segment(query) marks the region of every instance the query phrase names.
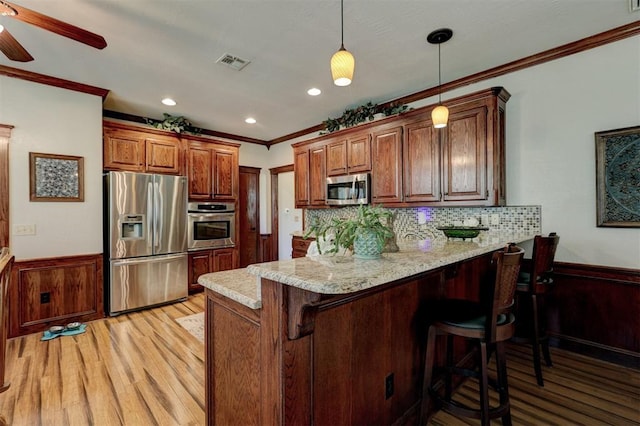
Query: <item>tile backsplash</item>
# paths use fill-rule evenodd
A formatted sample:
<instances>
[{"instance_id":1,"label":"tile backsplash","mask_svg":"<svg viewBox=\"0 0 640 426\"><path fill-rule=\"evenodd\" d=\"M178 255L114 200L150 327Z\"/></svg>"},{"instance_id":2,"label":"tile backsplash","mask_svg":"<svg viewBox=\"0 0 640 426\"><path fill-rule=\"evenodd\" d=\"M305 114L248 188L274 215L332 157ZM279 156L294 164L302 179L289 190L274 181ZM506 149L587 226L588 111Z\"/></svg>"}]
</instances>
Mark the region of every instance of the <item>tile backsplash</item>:
<instances>
[{"instance_id":1,"label":"tile backsplash","mask_svg":"<svg viewBox=\"0 0 640 426\"><path fill-rule=\"evenodd\" d=\"M445 238L442 232L437 227L456 225L461 225L466 219L475 218L481 226L489 228L489 232L511 233L518 234L541 234L541 206L508 206L506 207L454 207L450 208L434 207L388 208L394 213L394 231L398 239L424 239ZM334 217L347 217L355 214L357 207L343 207L328 209L305 209L304 214L305 224L309 224L316 220L326 221Z\"/></svg>"}]
</instances>

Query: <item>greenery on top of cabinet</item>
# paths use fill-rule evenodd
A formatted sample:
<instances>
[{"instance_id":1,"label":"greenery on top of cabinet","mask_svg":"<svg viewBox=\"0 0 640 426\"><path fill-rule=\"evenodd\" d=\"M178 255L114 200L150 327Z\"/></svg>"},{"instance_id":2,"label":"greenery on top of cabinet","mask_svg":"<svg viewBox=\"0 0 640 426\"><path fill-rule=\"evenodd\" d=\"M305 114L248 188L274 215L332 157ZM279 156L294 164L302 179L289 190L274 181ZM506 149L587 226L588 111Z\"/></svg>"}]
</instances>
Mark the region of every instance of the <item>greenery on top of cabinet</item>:
<instances>
[{"instance_id":1,"label":"greenery on top of cabinet","mask_svg":"<svg viewBox=\"0 0 640 426\"><path fill-rule=\"evenodd\" d=\"M164 119L162 120L156 120L148 118L145 118L145 122L150 125L156 128L166 130L172 131L179 134L184 132L188 132L197 135L201 134L202 130L201 128L194 127L189 120L182 116L173 116L167 113L163 113Z\"/></svg>"}]
</instances>

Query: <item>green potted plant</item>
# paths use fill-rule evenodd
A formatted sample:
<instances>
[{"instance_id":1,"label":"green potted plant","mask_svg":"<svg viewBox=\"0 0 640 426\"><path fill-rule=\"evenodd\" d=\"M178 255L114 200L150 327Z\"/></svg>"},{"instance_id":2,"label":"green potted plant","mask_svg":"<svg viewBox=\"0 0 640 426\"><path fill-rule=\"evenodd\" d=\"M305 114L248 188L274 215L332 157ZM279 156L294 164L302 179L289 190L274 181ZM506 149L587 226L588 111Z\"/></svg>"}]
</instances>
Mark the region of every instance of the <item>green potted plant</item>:
<instances>
[{"instance_id":1,"label":"green potted plant","mask_svg":"<svg viewBox=\"0 0 640 426\"><path fill-rule=\"evenodd\" d=\"M165 130L169 130L179 134L185 132L185 131L197 135L201 133L202 129L193 126L189 120L182 116L173 116L163 112L164 120L156 120L148 118L145 118L145 122L150 125L156 128Z\"/></svg>"},{"instance_id":2,"label":"green potted plant","mask_svg":"<svg viewBox=\"0 0 640 426\"><path fill-rule=\"evenodd\" d=\"M334 218L327 222L314 222L305 234L305 238L314 235L318 246L318 252L322 254L320 241L325 241L333 236L332 247L326 252L336 253L343 249L351 249L355 257L365 259L375 259L379 258L387 240L394 236L391 224L392 213L380 206L360 205L354 217Z\"/></svg>"}]
</instances>

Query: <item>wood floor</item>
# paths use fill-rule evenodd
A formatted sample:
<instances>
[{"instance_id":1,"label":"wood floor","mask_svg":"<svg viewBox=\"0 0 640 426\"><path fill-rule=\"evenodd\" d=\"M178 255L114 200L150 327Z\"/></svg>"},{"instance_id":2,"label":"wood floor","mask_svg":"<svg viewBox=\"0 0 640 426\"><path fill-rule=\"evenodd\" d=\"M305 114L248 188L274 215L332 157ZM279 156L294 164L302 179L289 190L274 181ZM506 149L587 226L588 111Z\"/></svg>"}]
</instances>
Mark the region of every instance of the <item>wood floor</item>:
<instances>
[{"instance_id":1,"label":"wood floor","mask_svg":"<svg viewBox=\"0 0 640 426\"><path fill-rule=\"evenodd\" d=\"M75 336L65 336L46 342L40 342L40 333L9 340L7 374L12 384L8 391L0 395L0 412L10 426L30 425L201 425L205 424L204 403L204 347L199 341L175 322L177 318L204 310L204 298L201 293L185 302L89 323L86 333ZM530 350L527 346L509 345L508 371L514 425L565 425L574 424L597 425L640 425L640 372L552 348L553 368L544 367L545 388L537 387L532 369ZM436 425L480 424L474 421L463 421L439 411L430 423ZM476 394L473 381L468 381L457 394L463 399Z\"/></svg>"}]
</instances>

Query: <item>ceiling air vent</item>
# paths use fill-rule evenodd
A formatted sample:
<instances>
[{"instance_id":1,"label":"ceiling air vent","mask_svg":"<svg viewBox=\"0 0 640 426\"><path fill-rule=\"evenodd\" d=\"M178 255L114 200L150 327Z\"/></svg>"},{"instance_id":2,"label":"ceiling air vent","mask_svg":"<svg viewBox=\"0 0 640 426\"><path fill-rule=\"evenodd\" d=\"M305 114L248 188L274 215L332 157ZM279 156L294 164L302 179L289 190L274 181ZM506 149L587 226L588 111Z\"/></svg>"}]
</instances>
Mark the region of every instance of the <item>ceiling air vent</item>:
<instances>
[{"instance_id":1,"label":"ceiling air vent","mask_svg":"<svg viewBox=\"0 0 640 426\"><path fill-rule=\"evenodd\" d=\"M640 11L640 0L629 0L630 7L630 11L632 12L636 11Z\"/></svg>"},{"instance_id":2,"label":"ceiling air vent","mask_svg":"<svg viewBox=\"0 0 640 426\"><path fill-rule=\"evenodd\" d=\"M251 62L250 61L244 60L238 57L226 53L215 62L229 67L238 71L242 69Z\"/></svg>"}]
</instances>

